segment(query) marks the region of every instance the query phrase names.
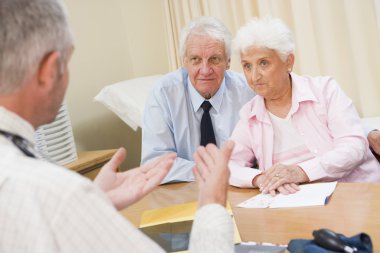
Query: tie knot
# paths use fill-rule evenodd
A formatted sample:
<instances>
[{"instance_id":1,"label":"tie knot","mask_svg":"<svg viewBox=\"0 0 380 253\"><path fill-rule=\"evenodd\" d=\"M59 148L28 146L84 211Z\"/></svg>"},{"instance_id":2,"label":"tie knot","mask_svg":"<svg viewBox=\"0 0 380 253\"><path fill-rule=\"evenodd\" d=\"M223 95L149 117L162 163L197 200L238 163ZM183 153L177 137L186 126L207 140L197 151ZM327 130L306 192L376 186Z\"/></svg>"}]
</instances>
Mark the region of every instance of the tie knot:
<instances>
[{"instance_id":1,"label":"tie knot","mask_svg":"<svg viewBox=\"0 0 380 253\"><path fill-rule=\"evenodd\" d=\"M204 111L204 112L208 112L212 106L210 102L208 101L204 101L201 106Z\"/></svg>"}]
</instances>

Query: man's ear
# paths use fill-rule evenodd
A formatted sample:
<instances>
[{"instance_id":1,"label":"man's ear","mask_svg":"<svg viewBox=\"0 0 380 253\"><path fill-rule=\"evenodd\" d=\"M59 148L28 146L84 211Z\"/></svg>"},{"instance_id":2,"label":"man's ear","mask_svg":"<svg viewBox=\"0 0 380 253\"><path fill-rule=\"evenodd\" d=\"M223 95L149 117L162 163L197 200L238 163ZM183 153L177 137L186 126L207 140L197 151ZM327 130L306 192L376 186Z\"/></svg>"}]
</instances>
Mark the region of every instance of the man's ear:
<instances>
[{"instance_id":1,"label":"man's ear","mask_svg":"<svg viewBox=\"0 0 380 253\"><path fill-rule=\"evenodd\" d=\"M231 58L229 58L227 62L226 69L226 70L230 69Z\"/></svg>"},{"instance_id":2,"label":"man's ear","mask_svg":"<svg viewBox=\"0 0 380 253\"><path fill-rule=\"evenodd\" d=\"M59 63L60 57L60 53L56 51L47 54L40 63L38 71L38 81L39 85L42 88L46 87L47 88L52 88L50 87L53 83L53 86L56 79L56 76L59 75L58 70Z\"/></svg>"}]
</instances>

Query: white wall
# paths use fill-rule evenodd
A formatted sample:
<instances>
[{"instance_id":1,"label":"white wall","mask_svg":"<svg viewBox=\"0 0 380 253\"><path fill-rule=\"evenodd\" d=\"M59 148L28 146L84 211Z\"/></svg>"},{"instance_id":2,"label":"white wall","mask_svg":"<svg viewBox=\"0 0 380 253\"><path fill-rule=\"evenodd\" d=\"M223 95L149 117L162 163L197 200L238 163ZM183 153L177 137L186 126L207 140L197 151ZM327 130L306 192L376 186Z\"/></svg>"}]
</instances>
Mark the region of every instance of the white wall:
<instances>
[{"instance_id":1,"label":"white wall","mask_svg":"<svg viewBox=\"0 0 380 253\"><path fill-rule=\"evenodd\" d=\"M70 21L75 37L75 50L70 65L70 84L66 98L73 128L74 135L78 151L114 148L124 145L128 150L128 158L122 168L128 168L137 166L140 160L141 140L141 130L135 132L101 104L93 101L94 96L106 85L127 79L148 75L164 73L168 72L168 62L165 38L163 33L164 25L164 20L161 1L153 0L65 0L68 9Z\"/></svg>"}]
</instances>

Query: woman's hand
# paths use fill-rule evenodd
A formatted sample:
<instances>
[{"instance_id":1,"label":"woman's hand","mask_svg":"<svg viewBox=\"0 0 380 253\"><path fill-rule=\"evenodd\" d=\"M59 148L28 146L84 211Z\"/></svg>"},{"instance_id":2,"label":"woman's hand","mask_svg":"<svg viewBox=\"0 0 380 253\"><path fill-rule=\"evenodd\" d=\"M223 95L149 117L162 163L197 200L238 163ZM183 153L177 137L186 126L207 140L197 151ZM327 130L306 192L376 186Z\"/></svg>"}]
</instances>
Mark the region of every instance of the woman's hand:
<instances>
[{"instance_id":1,"label":"woman's hand","mask_svg":"<svg viewBox=\"0 0 380 253\"><path fill-rule=\"evenodd\" d=\"M260 189L264 194L268 193L272 195L275 195L277 191L283 194L290 194L294 193L299 190L298 183L309 182L309 179L305 173L302 168L296 165L291 165L277 164L265 171L260 175L259 175L255 181L255 183Z\"/></svg>"}]
</instances>

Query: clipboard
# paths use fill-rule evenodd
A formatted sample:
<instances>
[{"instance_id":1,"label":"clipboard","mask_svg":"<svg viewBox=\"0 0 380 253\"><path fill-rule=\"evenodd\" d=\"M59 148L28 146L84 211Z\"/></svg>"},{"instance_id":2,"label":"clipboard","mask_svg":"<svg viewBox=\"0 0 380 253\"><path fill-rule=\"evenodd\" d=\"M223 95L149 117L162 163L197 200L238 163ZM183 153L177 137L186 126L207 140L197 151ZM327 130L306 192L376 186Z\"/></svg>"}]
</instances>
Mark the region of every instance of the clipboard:
<instances>
[{"instance_id":1,"label":"clipboard","mask_svg":"<svg viewBox=\"0 0 380 253\"><path fill-rule=\"evenodd\" d=\"M169 207L149 210L145 211L142 216L140 224L140 230L157 243L168 252L186 252L189 243L191 228L198 206L197 202L184 203L186 204L174 205ZM237 228L230 204L227 201L226 209L232 218L234 229L234 240L235 244L241 243L241 238Z\"/></svg>"}]
</instances>

